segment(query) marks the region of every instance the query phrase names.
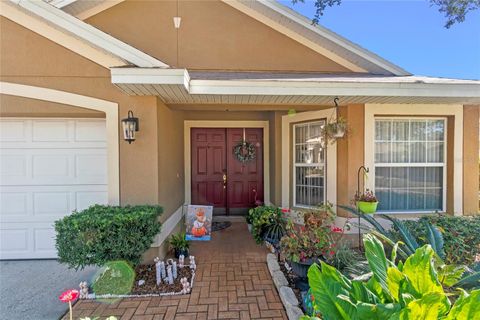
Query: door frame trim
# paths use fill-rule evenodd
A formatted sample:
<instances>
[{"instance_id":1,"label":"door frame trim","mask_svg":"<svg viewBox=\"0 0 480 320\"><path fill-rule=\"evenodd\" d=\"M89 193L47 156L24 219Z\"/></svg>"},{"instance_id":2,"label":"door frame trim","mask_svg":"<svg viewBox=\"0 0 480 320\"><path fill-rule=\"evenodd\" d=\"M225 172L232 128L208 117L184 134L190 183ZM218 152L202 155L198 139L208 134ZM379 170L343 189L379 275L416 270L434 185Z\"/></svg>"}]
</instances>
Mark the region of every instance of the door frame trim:
<instances>
[{"instance_id":1,"label":"door frame trim","mask_svg":"<svg viewBox=\"0 0 480 320\"><path fill-rule=\"evenodd\" d=\"M263 172L263 176L264 204L270 204L270 178L269 147L269 121L249 121L221 120L184 120L184 156L185 196L185 204L191 204L191 128L259 128L263 129L263 161L264 165Z\"/></svg>"}]
</instances>

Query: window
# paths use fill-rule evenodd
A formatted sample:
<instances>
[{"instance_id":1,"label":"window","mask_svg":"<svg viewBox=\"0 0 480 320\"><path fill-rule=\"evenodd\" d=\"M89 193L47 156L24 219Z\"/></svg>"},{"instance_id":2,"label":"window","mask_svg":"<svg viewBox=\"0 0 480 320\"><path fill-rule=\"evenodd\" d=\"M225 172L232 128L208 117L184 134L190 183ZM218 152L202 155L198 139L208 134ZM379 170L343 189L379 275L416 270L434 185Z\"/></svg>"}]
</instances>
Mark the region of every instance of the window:
<instances>
[{"instance_id":1,"label":"window","mask_svg":"<svg viewBox=\"0 0 480 320\"><path fill-rule=\"evenodd\" d=\"M294 149L293 153L294 157L293 179L294 183L294 189L293 193L294 199L294 206L299 207L309 207L318 205L324 203L325 199L325 144L322 131L326 121L322 120L313 122L297 124L294 125Z\"/></svg>"},{"instance_id":2,"label":"window","mask_svg":"<svg viewBox=\"0 0 480 320\"><path fill-rule=\"evenodd\" d=\"M446 145L445 141L446 123L445 119L401 119L375 118L375 191L379 201L379 211L407 212L420 212L445 211L445 157Z\"/></svg>"}]
</instances>

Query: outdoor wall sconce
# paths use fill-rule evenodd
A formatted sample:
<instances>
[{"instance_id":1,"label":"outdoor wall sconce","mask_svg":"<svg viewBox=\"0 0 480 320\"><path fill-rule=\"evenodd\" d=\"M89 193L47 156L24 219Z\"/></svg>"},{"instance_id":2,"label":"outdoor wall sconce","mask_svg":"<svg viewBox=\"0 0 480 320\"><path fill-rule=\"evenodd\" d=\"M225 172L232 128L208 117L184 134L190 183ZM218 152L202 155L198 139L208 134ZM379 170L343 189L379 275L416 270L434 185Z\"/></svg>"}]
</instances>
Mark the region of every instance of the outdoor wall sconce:
<instances>
[{"instance_id":1,"label":"outdoor wall sconce","mask_svg":"<svg viewBox=\"0 0 480 320\"><path fill-rule=\"evenodd\" d=\"M131 144L131 142L135 141L135 132L140 130L139 129L139 119L133 116L133 112L129 109L127 118L123 119L122 120L122 124L124 135L124 140Z\"/></svg>"}]
</instances>

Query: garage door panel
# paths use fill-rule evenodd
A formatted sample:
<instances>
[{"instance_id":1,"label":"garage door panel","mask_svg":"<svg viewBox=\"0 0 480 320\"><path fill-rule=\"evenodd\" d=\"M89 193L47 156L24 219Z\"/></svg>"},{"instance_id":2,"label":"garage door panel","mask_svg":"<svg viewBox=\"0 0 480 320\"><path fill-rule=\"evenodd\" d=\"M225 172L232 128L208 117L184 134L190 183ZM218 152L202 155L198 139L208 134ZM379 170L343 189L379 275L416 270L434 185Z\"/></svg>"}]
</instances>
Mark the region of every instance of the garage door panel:
<instances>
[{"instance_id":1,"label":"garage door panel","mask_svg":"<svg viewBox=\"0 0 480 320\"><path fill-rule=\"evenodd\" d=\"M75 210L80 211L94 204L108 204L106 133L104 119L0 119L0 259L56 258L54 222Z\"/></svg>"},{"instance_id":2,"label":"garage door panel","mask_svg":"<svg viewBox=\"0 0 480 320\"><path fill-rule=\"evenodd\" d=\"M37 120L32 122L32 142L65 142L70 140L70 129L73 123L72 121L58 120Z\"/></svg>"}]
</instances>

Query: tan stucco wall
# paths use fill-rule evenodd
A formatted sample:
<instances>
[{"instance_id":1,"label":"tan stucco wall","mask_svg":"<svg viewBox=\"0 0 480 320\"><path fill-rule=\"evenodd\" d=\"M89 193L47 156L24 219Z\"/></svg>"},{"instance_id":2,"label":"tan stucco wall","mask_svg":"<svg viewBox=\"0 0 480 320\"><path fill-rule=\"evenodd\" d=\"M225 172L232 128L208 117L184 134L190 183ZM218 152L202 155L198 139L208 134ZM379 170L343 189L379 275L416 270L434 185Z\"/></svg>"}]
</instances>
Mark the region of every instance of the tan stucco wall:
<instances>
[{"instance_id":1,"label":"tan stucco wall","mask_svg":"<svg viewBox=\"0 0 480 320\"><path fill-rule=\"evenodd\" d=\"M271 70L344 72L348 70L308 48L218 0L200 1L132 1L128 0L88 19L88 23L124 41L172 66L196 69L236 70ZM182 20L178 35L173 23L173 16L180 16Z\"/></svg>"},{"instance_id":2,"label":"tan stucco wall","mask_svg":"<svg viewBox=\"0 0 480 320\"><path fill-rule=\"evenodd\" d=\"M129 109L133 110L135 115L140 118L141 131L137 134L138 140L130 145L124 141L120 132L120 199L122 204L158 203L158 166L157 119L156 115L157 101L156 97L130 97L122 93L111 84L110 77L108 70L26 29L3 17L0 20L0 76L2 81L31 85L70 92L111 101L119 104L119 118L125 118ZM32 108L32 112L59 111L59 106L50 103L32 102L18 98L6 98L2 104L2 109L18 116L23 112L26 116L32 113L25 111L24 107Z\"/></svg>"},{"instance_id":3,"label":"tan stucco wall","mask_svg":"<svg viewBox=\"0 0 480 320\"><path fill-rule=\"evenodd\" d=\"M464 150L463 163L463 211L465 215L479 215L479 201L478 197L479 189L479 125L480 105L471 105L469 106L464 106L464 135L463 146Z\"/></svg>"},{"instance_id":4,"label":"tan stucco wall","mask_svg":"<svg viewBox=\"0 0 480 320\"><path fill-rule=\"evenodd\" d=\"M346 119L350 131L345 138L337 140L337 203L341 205L350 205L357 189L357 176L358 168L364 164L364 129L365 125L364 116L364 105L360 104L355 104L340 107L337 115ZM345 211L340 209L337 214L342 217L350 216Z\"/></svg>"},{"instance_id":5,"label":"tan stucco wall","mask_svg":"<svg viewBox=\"0 0 480 320\"><path fill-rule=\"evenodd\" d=\"M0 94L0 117L51 117L74 118L105 118L105 114L99 111L83 108L74 107L67 105L22 97Z\"/></svg>"}]
</instances>

